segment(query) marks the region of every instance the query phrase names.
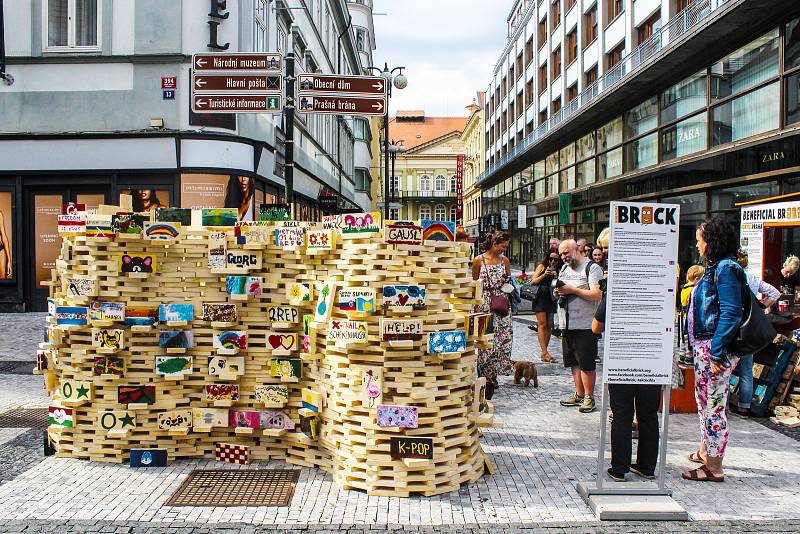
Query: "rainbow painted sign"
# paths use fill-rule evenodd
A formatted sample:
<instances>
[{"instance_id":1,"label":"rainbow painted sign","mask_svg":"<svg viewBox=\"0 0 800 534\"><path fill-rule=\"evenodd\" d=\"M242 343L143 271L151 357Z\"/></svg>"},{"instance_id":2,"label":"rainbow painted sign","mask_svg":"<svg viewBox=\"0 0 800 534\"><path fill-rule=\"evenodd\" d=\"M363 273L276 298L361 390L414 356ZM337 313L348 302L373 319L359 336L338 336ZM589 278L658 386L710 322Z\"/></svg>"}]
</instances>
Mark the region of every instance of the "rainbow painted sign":
<instances>
[{"instance_id":1,"label":"rainbow painted sign","mask_svg":"<svg viewBox=\"0 0 800 534\"><path fill-rule=\"evenodd\" d=\"M455 222L447 221L425 220L421 220L422 232L424 241L432 241L455 242Z\"/></svg>"}]
</instances>

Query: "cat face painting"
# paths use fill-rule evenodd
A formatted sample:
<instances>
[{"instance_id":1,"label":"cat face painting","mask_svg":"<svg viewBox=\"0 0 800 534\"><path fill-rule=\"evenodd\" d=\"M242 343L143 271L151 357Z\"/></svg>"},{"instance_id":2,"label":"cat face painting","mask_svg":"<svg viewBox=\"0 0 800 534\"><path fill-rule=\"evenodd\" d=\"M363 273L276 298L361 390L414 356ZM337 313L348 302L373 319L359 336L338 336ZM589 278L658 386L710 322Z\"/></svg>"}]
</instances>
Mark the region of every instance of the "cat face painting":
<instances>
[{"instance_id":1,"label":"cat face painting","mask_svg":"<svg viewBox=\"0 0 800 534\"><path fill-rule=\"evenodd\" d=\"M151 256L143 256L124 254L119 258L119 272L126 273L134 273L138 272L145 273L150 273L154 272L155 264L155 259Z\"/></svg>"}]
</instances>

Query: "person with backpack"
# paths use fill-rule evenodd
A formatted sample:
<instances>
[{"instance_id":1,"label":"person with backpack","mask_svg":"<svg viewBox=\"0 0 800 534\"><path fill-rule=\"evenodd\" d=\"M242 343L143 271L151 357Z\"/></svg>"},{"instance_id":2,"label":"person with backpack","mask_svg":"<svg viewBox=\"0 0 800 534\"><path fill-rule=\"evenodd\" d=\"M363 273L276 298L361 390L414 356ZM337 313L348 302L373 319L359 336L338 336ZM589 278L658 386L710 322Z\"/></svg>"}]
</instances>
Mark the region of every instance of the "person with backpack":
<instances>
[{"instance_id":1,"label":"person with backpack","mask_svg":"<svg viewBox=\"0 0 800 534\"><path fill-rule=\"evenodd\" d=\"M570 396L559 403L563 406L579 406L580 413L592 413L596 408L594 394L596 379L596 358L598 354L598 338L592 331L592 322L597 306L603 294L600 282L603 278L603 271L601 267L583 255L578 249L576 242L572 239L561 242L558 251L564 265L560 270L554 293L558 299L558 310L559 324L562 334L562 351L565 368L571 369L575 390Z\"/></svg>"}]
</instances>

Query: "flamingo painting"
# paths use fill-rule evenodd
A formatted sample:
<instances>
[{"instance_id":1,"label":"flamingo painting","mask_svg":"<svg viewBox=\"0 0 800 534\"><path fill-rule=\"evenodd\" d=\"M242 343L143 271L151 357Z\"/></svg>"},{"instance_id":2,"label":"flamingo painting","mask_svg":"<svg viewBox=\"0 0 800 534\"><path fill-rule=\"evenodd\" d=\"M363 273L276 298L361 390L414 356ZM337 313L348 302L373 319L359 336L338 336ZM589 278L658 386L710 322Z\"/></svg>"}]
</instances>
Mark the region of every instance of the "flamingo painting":
<instances>
[{"instance_id":1,"label":"flamingo painting","mask_svg":"<svg viewBox=\"0 0 800 534\"><path fill-rule=\"evenodd\" d=\"M369 408L375 407L376 401L380 404L382 396L381 383L380 385L381 380L378 374L371 369L367 369L364 374L363 377L364 390L368 399L369 404Z\"/></svg>"}]
</instances>

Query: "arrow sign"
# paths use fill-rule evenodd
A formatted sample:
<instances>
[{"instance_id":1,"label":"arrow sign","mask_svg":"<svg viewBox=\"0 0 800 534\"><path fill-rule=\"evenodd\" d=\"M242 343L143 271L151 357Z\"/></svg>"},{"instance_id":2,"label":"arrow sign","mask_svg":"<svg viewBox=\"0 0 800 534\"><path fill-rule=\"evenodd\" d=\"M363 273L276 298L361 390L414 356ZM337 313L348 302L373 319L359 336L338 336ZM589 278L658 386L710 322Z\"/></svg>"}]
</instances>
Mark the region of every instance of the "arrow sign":
<instances>
[{"instance_id":1,"label":"arrow sign","mask_svg":"<svg viewBox=\"0 0 800 534\"><path fill-rule=\"evenodd\" d=\"M282 97L278 94L263 94L253 95L231 94L220 94L209 93L192 95L192 107L194 112L201 113L282 113Z\"/></svg>"},{"instance_id":2,"label":"arrow sign","mask_svg":"<svg viewBox=\"0 0 800 534\"><path fill-rule=\"evenodd\" d=\"M203 54L194 54L192 61L195 71L281 71L282 63L283 58L281 54L255 53L238 53L234 54L222 53L205 53Z\"/></svg>"},{"instance_id":3,"label":"arrow sign","mask_svg":"<svg viewBox=\"0 0 800 534\"><path fill-rule=\"evenodd\" d=\"M324 113L348 115L367 115L384 116L386 108L386 102L384 98L336 96L326 96L301 94L297 99L297 111L301 113Z\"/></svg>"},{"instance_id":4,"label":"arrow sign","mask_svg":"<svg viewBox=\"0 0 800 534\"><path fill-rule=\"evenodd\" d=\"M251 75L229 74L195 74L193 76L193 88L198 94L203 91L250 92L271 92L280 93L281 89L281 79L280 75Z\"/></svg>"},{"instance_id":5,"label":"arrow sign","mask_svg":"<svg viewBox=\"0 0 800 534\"><path fill-rule=\"evenodd\" d=\"M299 91L301 95L306 93L325 94L361 95L380 96L386 96L386 81L383 77L367 76L345 76L314 74L301 74L299 77Z\"/></svg>"}]
</instances>

